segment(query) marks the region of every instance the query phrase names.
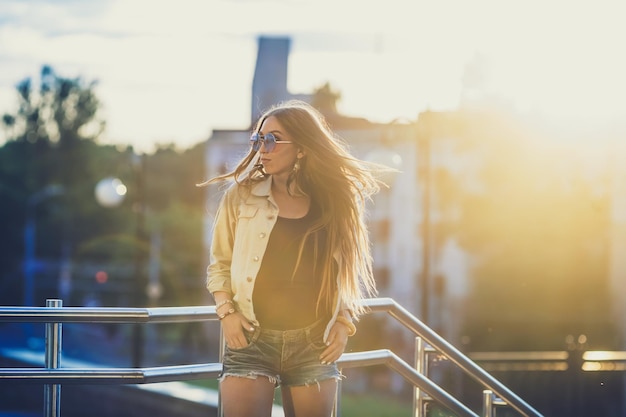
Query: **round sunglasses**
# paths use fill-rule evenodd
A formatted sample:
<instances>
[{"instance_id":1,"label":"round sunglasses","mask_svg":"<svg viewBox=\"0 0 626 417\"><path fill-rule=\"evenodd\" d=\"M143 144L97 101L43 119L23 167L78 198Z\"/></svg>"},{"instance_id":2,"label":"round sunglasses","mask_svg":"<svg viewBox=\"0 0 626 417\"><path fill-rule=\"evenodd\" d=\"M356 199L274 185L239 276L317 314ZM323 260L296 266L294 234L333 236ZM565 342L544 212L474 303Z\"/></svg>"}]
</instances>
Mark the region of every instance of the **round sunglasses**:
<instances>
[{"instance_id":1,"label":"round sunglasses","mask_svg":"<svg viewBox=\"0 0 626 417\"><path fill-rule=\"evenodd\" d=\"M268 133L264 135L259 133L253 133L250 138L250 143L254 151L259 151L261 147L261 144L264 144L266 152L272 152L276 144L287 143L294 143L291 141L277 140L273 133Z\"/></svg>"}]
</instances>

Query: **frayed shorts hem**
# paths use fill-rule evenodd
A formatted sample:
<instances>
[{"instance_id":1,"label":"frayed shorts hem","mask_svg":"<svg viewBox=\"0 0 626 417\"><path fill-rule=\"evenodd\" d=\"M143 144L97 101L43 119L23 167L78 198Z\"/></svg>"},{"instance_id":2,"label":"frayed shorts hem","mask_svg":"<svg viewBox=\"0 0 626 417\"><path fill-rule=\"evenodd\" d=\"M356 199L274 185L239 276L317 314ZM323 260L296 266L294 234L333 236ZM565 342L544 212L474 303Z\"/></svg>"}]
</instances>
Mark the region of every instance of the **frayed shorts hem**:
<instances>
[{"instance_id":1,"label":"frayed shorts hem","mask_svg":"<svg viewBox=\"0 0 626 417\"><path fill-rule=\"evenodd\" d=\"M265 373L252 371L245 374L236 373L230 372L222 374L219 378L220 383L224 378L229 377L235 377L251 379L255 380L259 377L263 377L267 378L270 382L276 386L279 386L281 383L279 375L270 375Z\"/></svg>"},{"instance_id":2,"label":"frayed shorts hem","mask_svg":"<svg viewBox=\"0 0 626 417\"><path fill-rule=\"evenodd\" d=\"M342 374L331 376L326 377L319 379L312 379L312 380L299 383L283 384L280 379L280 376L276 375L269 375L265 373L259 372L250 372L243 374L229 372L222 374L219 378L219 382L223 381L227 377L235 377L251 379L255 380L259 377L265 377L276 387L280 386L289 387L307 386L316 385L319 387L319 383L329 380L335 380L339 382L346 377Z\"/></svg>"},{"instance_id":3,"label":"frayed shorts hem","mask_svg":"<svg viewBox=\"0 0 626 417\"><path fill-rule=\"evenodd\" d=\"M317 385L319 389L319 384L322 382L330 380L335 380L338 382L345 378L341 373L340 375L324 377L325 378L314 379L301 383L283 384L283 386L288 387L309 386L313 385Z\"/></svg>"}]
</instances>

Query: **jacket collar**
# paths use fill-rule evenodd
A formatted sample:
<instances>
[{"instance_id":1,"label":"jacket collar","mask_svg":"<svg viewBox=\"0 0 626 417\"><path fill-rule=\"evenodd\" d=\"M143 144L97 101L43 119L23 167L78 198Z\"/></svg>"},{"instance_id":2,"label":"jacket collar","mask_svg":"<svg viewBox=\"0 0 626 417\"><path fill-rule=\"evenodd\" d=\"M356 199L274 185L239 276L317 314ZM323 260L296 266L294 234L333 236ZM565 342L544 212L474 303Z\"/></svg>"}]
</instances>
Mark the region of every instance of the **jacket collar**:
<instances>
[{"instance_id":1,"label":"jacket collar","mask_svg":"<svg viewBox=\"0 0 626 417\"><path fill-rule=\"evenodd\" d=\"M260 181L254 184L251 188L251 194L256 196L263 197L269 197L271 194L272 175L268 175L267 177Z\"/></svg>"}]
</instances>

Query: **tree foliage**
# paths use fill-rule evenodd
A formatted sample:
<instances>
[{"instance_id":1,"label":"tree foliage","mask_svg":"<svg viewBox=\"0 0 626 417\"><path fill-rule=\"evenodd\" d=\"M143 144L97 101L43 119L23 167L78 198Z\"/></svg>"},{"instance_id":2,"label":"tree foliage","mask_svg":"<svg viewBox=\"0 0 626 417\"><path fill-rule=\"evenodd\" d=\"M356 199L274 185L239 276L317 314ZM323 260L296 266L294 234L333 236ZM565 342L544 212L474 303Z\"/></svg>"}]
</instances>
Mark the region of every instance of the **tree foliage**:
<instances>
[{"instance_id":1,"label":"tree foliage","mask_svg":"<svg viewBox=\"0 0 626 417\"><path fill-rule=\"evenodd\" d=\"M19 82L16 87L18 98L18 106L17 115L5 114L2 121L12 134L14 140L25 140L32 143L42 141L67 146L80 139L96 139L104 129L104 122L97 116L101 105L95 93L96 81L86 82L80 78L67 78L57 75L51 66L42 66L39 80L34 80L29 77Z\"/></svg>"},{"instance_id":2,"label":"tree foliage","mask_svg":"<svg viewBox=\"0 0 626 417\"><path fill-rule=\"evenodd\" d=\"M0 149L0 214L3 218L0 240L0 302L9 305L19 304L22 288L24 251L23 234L29 211L36 224L36 258L43 265L37 276L38 288L36 303L41 306L46 298L57 297L60 267L63 260L71 262L72 291L70 300L65 300L66 305L81 304L88 293L95 294L107 305L130 305L132 299L126 293L134 291L135 276L146 277L150 255L150 235L162 234L161 282L166 291L160 302L171 304L185 304L185 299L198 294L197 288L203 286L202 225L203 191L194 186L203 179L203 149L200 145L181 153L170 146L161 147L152 154L143 156L146 164L143 168L137 164L139 157L132 148L97 144L105 125L100 116L101 104L95 91L97 82L59 76L50 66L43 66L39 79L26 78L16 85L18 104L16 114L3 114L2 121L10 138ZM99 205L94 196L96 183L107 176L118 176L128 187L127 197L119 208L107 208ZM52 185L62 186L63 195L32 204L32 196ZM108 271L108 282L99 284L95 283L94 276L98 270ZM144 207L145 230L139 230L139 207Z\"/></svg>"},{"instance_id":3,"label":"tree foliage","mask_svg":"<svg viewBox=\"0 0 626 417\"><path fill-rule=\"evenodd\" d=\"M341 93L333 90L329 82L319 87L314 91L311 104L320 111L324 114L337 114L337 103L341 98Z\"/></svg>"}]
</instances>

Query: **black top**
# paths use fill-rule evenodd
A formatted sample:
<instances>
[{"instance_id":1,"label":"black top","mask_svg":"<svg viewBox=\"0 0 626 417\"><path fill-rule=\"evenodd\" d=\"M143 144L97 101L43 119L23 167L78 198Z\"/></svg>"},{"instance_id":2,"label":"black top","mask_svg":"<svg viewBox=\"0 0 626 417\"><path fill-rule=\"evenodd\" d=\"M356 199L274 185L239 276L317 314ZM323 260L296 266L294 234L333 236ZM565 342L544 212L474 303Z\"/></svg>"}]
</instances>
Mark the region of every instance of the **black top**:
<instances>
[{"instance_id":1,"label":"black top","mask_svg":"<svg viewBox=\"0 0 626 417\"><path fill-rule=\"evenodd\" d=\"M306 216L296 219L279 217L270 235L267 248L256 280L253 295L253 303L256 317L262 327L279 330L296 329L306 327L324 316L330 318L331 313L328 308L320 310L321 317L316 315L317 303L321 285L323 261L315 258L315 240L319 241L318 254L325 253L320 233L316 234L321 238L315 239L315 235L308 236L297 270L295 269L301 241L306 232L318 215L318 211L312 206Z\"/></svg>"}]
</instances>

